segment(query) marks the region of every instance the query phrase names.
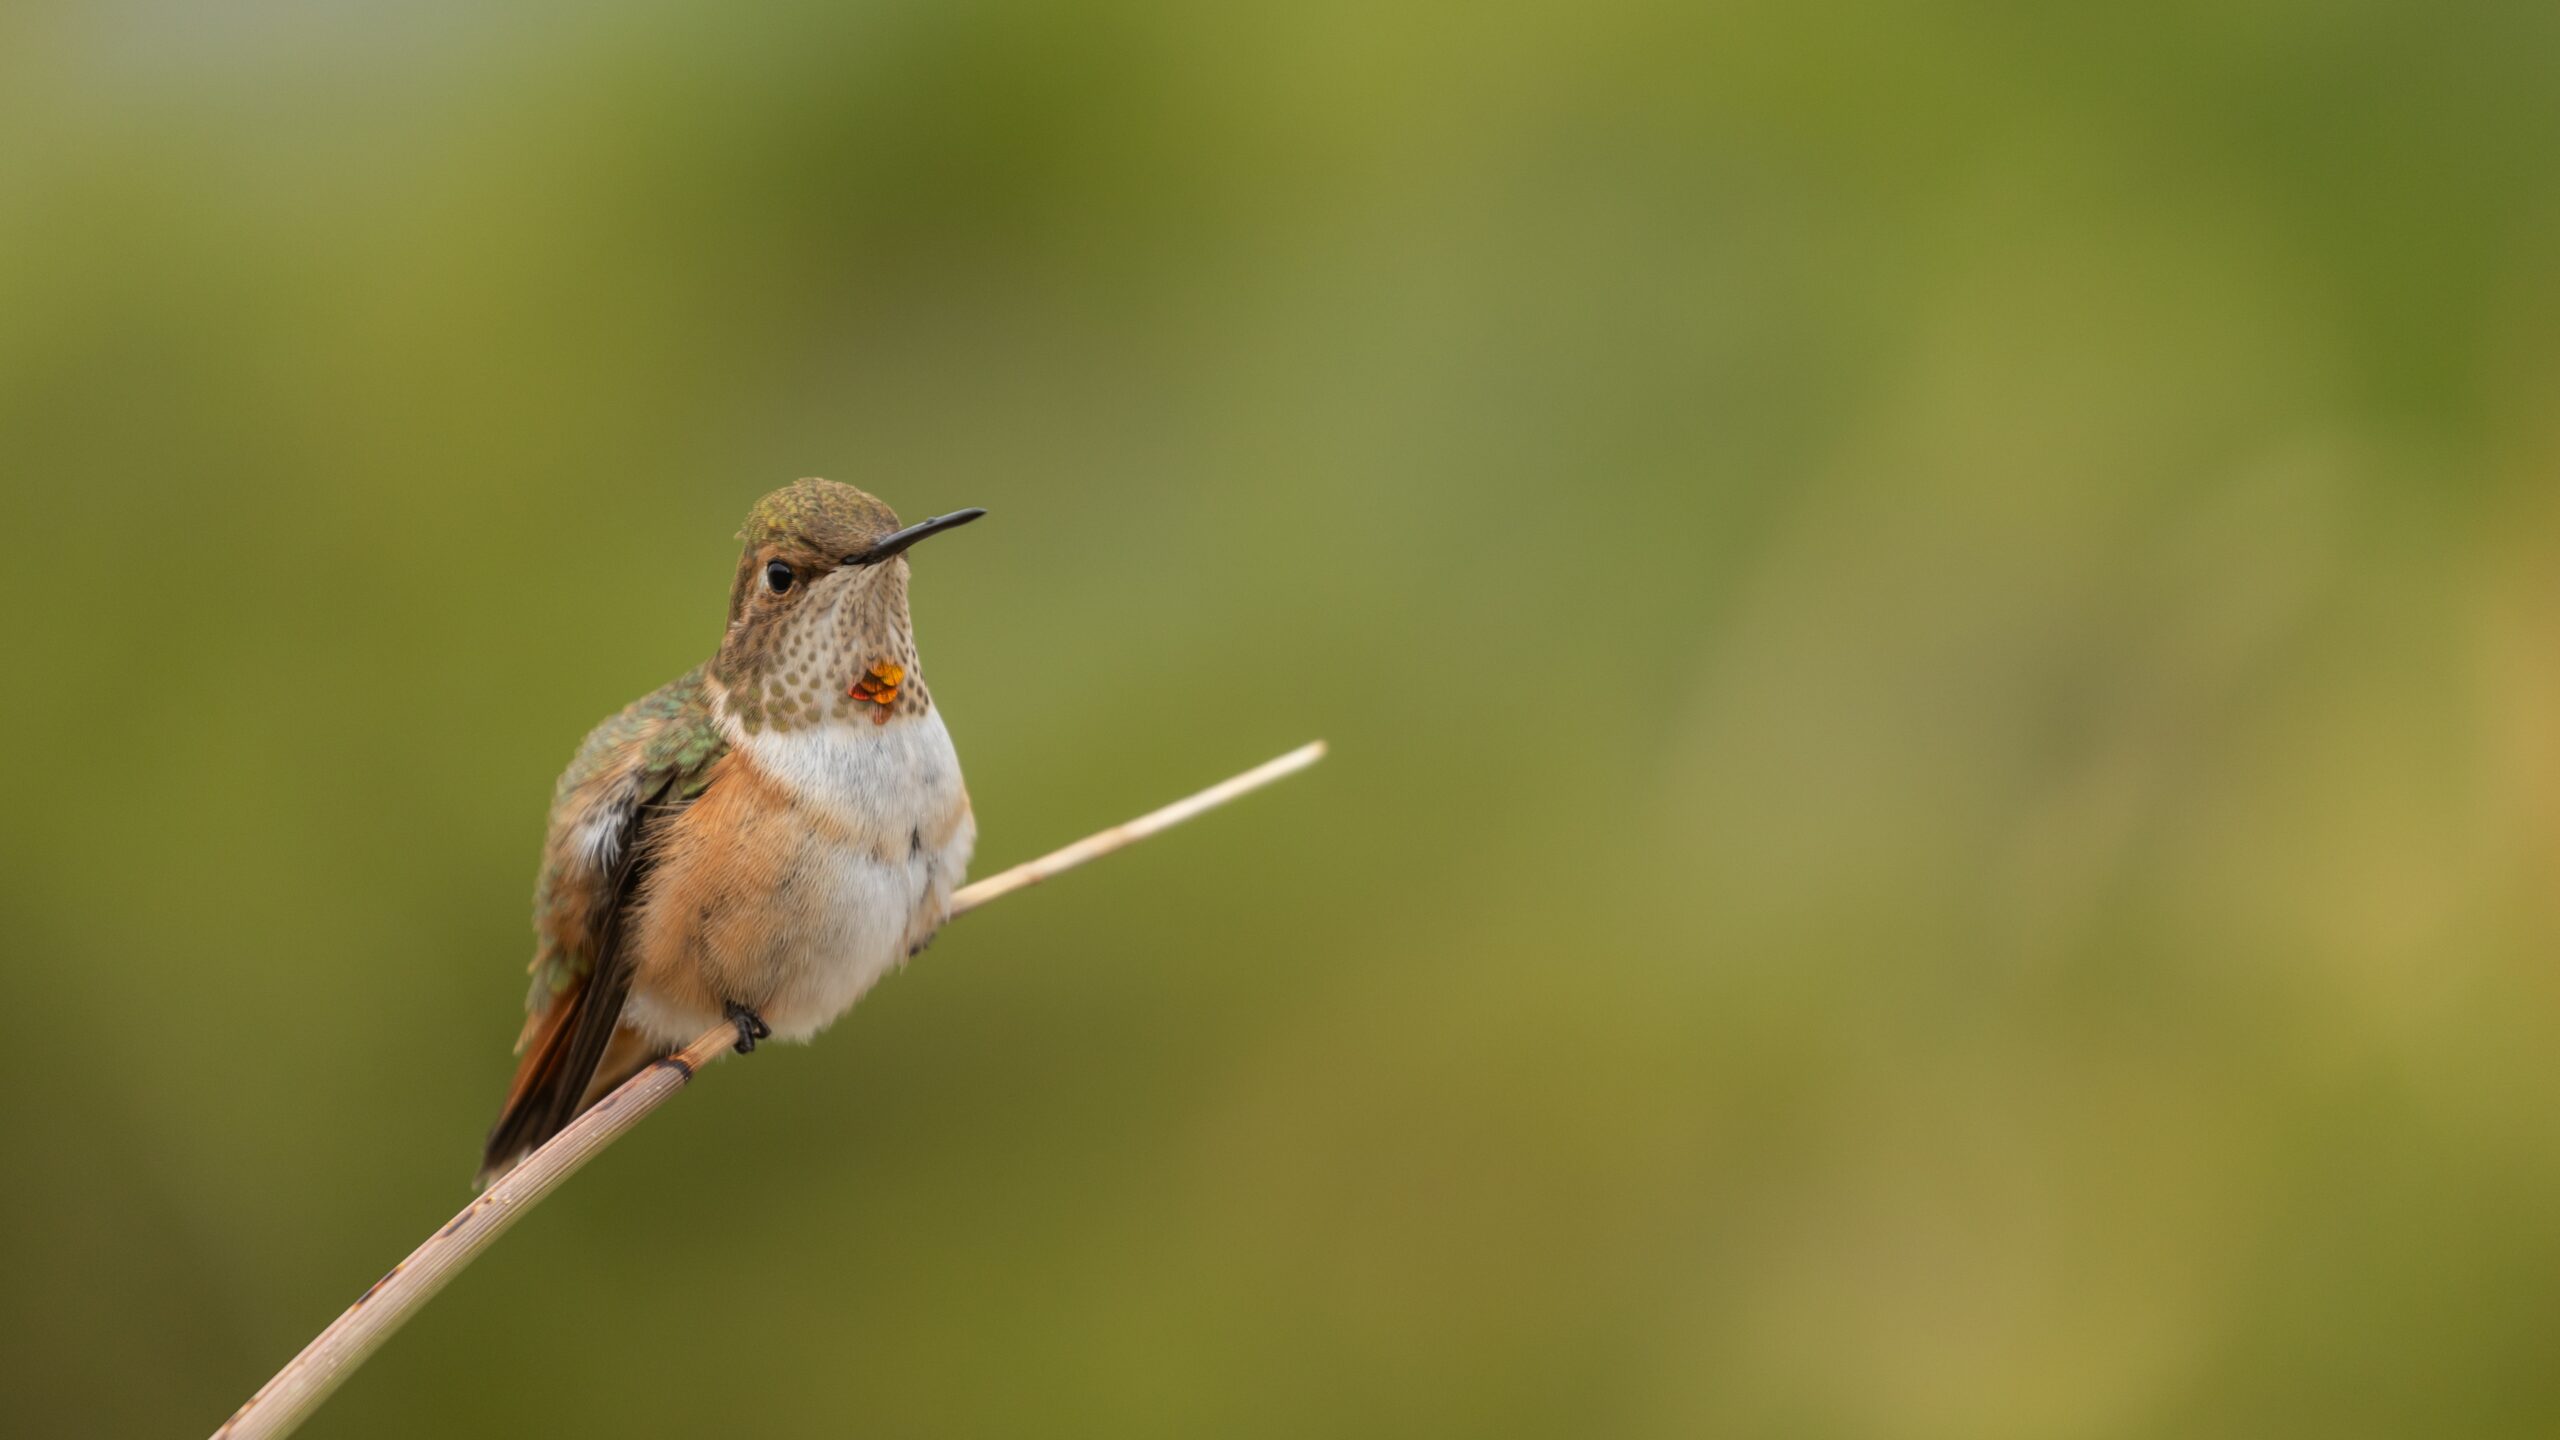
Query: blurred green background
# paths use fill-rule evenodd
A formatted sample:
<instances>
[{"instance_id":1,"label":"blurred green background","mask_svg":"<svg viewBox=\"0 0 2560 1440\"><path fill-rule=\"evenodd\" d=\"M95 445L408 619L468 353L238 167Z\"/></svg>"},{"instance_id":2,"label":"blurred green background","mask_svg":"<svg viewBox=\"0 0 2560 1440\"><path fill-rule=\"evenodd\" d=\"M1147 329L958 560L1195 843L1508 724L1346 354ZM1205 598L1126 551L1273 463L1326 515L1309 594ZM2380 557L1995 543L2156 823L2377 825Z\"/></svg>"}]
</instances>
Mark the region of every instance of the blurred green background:
<instances>
[{"instance_id":1,"label":"blurred green background","mask_svg":"<svg viewBox=\"0 0 2560 1440\"><path fill-rule=\"evenodd\" d=\"M0 594L10 613L0 910L14 1014L0 1107L0 1411L22 1435L198 1435L464 1199L518 1021L533 866L551 779L589 724L710 652L748 503L801 474L860 482L911 515L982 503L996 516L917 565L926 665L970 768L987 872L1320 735L1335 758L1288 787L968 921L816 1046L722 1066L514 1231L342 1392L309 1435L2218 1437L2549 1434L2560 1429L2560 905L2560 9L2547 4L1405 4L898 3L798 8L37 1L0 14Z\"/></svg>"}]
</instances>

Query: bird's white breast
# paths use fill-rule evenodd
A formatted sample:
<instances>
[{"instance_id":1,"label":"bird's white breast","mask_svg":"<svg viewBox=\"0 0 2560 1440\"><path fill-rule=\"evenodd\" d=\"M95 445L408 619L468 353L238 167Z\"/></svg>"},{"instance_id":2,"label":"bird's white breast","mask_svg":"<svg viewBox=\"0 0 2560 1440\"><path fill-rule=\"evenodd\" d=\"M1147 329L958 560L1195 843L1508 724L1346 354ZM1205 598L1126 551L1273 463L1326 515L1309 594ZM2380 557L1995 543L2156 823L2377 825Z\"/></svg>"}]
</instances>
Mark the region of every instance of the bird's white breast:
<instances>
[{"instance_id":1,"label":"bird's white breast","mask_svg":"<svg viewBox=\"0 0 2560 1440\"><path fill-rule=\"evenodd\" d=\"M963 880L976 835L956 754L938 708L875 725L866 720L731 737L744 756L809 810L822 839L808 850L805 864L774 900L776 965L784 986L765 1016L780 1040L804 1040L842 1014L876 981L929 939L948 914L951 892Z\"/></svg>"},{"instance_id":2,"label":"bird's white breast","mask_svg":"<svg viewBox=\"0 0 2560 1440\"><path fill-rule=\"evenodd\" d=\"M747 734L732 724L731 743L803 802L859 832L886 824L908 825L943 815L966 801L956 752L938 709L880 726L866 720Z\"/></svg>"}]
</instances>

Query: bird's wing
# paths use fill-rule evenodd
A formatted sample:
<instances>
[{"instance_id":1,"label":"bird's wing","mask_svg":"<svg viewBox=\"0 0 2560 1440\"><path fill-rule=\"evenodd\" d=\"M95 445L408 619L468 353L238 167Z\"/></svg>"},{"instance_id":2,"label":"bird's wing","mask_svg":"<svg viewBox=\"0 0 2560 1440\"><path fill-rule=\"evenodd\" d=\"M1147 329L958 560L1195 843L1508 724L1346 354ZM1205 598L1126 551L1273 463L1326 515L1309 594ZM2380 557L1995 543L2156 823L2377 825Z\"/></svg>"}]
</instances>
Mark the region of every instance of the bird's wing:
<instances>
[{"instance_id":1,"label":"bird's wing","mask_svg":"<svg viewBox=\"0 0 2560 1440\"><path fill-rule=\"evenodd\" d=\"M619 941L663 822L701 795L727 746L710 712L702 671L697 670L629 706L590 734L563 775L556 791L535 904L538 941L526 1024L517 1044L523 1058L487 1147L484 1174L496 1171L573 1120L615 1030L630 983L630 966Z\"/></svg>"}]
</instances>

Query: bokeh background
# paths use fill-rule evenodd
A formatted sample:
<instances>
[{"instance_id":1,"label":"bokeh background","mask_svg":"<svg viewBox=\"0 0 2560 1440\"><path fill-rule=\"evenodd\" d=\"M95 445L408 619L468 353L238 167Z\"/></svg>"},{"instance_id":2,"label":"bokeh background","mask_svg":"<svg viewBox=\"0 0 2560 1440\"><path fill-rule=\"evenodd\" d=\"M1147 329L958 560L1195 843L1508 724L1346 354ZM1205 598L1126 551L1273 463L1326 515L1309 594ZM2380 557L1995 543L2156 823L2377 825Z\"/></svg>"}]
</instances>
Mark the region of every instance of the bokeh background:
<instances>
[{"instance_id":1,"label":"bokeh background","mask_svg":"<svg viewBox=\"0 0 2560 1440\"><path fill-rule=\"evenodd\" d=\"M309 1435L2224 1437L2547 1435L2560 1428L2560 408L2560 7L2279 0L2136 6L1578 0L1544 4L884 3L796 8L36 0L0 12L0 587L9 665L0 893L12 1038L0 1051L0 1413L24 1436L201 1434L466 1196L518 1019L533 864L551 779L588 725L710 651L746 506L804 473L861 482L913 515L983 503L996 518L921 555L916 597L930 674L967 759L992 870L1320 735L1335 758L1282 790L967 921L818 1045L722 1066L510 1234L325 1409Z\"/></svg>"}]
</instances>

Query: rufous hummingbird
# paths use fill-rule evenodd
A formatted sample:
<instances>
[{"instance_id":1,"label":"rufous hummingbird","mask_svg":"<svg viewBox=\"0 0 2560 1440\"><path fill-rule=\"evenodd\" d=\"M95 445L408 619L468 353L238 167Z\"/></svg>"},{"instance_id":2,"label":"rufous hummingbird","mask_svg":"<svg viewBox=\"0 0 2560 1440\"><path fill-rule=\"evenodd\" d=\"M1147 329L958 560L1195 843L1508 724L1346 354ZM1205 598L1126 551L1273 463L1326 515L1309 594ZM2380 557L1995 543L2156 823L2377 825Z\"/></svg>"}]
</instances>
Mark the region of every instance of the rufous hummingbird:
<instances>
[{"instance_id":1,"label":"rufous hummingbird","mask_svg":"<svg viewBox=\"0 0 2560 1440\"><path fill-rule=\"evenodd\" d=\"M975 843L975 823L952 741L921 676L908 605L909 548L986 513L968 508L902 528L888 505L850 485L809 478L763 497L746 518L723 639L712 659L607 720L587 737L556 786L535 901L537 943L518 1069L484 1153L484 1182L552 1136L621 1081L724 1021L735 1026L740 1052L763 1040L806 1041L848 1010L875 981L921 949L945 920Z\"/></svg>"}]
</instances>

